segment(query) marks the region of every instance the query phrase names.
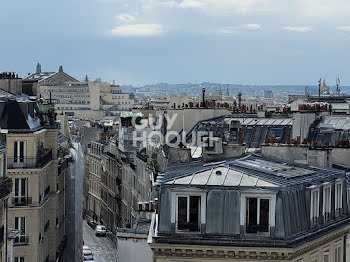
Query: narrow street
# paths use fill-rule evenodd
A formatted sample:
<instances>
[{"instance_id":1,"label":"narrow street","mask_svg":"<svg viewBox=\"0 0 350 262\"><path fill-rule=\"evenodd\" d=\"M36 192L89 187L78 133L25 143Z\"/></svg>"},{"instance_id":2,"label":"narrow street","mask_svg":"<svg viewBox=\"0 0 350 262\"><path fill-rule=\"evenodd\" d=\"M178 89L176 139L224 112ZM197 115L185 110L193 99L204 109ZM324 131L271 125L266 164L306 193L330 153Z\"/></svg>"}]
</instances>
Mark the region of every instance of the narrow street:
<instances>
[{"instance_id":1,"label":"narrow street","mask_svg":"<svg viewBox=\"0 0 350 262\"><path fill-rule=\"evenodd\" d=\"M95 236L94 231L94 230L89 227L84 220L83 225L83 235L84 245L87 245L91 250L94 256L94 261L97 262L115 262L117 257L117 250L116 248L110 240L106 237L99 237Z\"/></svg>"}]
</instances>

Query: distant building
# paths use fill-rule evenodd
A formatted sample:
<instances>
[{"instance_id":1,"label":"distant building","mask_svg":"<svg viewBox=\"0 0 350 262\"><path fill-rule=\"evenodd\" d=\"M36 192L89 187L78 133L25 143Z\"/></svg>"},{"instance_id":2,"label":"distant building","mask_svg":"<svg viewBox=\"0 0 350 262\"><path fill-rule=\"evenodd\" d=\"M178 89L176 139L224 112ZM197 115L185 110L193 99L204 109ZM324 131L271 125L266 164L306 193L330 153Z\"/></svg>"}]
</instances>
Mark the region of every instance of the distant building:
<instances>
[{"instance_id":1,"label":"distant building","mask_svg":"<svg viewBox=\"0 0 350 262\"><path fill-rule=\"evenodd\" d=\"M36 88L37 90L35 94L38 98L51 99L55 104L55 108L58 112L62 112L71 118L77 118L89 120L101 120L105 118L117 116L121 111L130 110L134 105L134 94L124 93L123 94L122 87L115 84L111 85L100 80L92 82L86 76L84 82L81 82L64 72L61 65L58 72L42 72L40 63L39 65L38 63L36 72L23 78L23 83L35 83Z\"/></svg>"},{"instance_id":2,"label":"distant building","mask_svg":"<svg viewBox=\"0 0 350 262\"><path fill-rule=\"evenodd\" d=\"M349 236L349 198L350 192L345 172L339 170L291 163L259 157L254 155L249 155L242 158L233 158L211 163L191 162L169 166L160 179L158 211L153 217L149 237L149 243L153 253L153 261L159 262L174 261L288 261L345 261L349 256L350 249Z\"/></svg>"}]
</instances>

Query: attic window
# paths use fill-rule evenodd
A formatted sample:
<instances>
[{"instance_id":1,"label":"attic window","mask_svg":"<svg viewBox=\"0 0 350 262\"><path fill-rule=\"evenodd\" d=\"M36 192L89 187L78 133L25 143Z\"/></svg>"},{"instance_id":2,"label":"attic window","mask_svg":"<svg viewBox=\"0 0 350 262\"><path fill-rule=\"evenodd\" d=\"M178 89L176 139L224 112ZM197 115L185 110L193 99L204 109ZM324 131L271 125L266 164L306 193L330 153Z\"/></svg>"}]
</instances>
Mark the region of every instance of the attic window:
<instances>
[{"instance_id":1,"label":"attic window","mask_svg":"<svg viewBox=\"0 0 350 262\"><path fill-rule=\"evenodd\" d=\"M246 232L248 233L252 233L269 232L269 221L270 203L269 199L263 198L246 198Z\"/></svg>"},{"instance_id":2,"label":"attic window","mask_svg":"<svg viewBox=\"0 0 350 262\"><path fill-rule=\"evenodd\" d=\"M198 232L200 231L200 209L201 197L199 196L177 196L177 230L181 231Z\"/></svg>"}]
</instances>

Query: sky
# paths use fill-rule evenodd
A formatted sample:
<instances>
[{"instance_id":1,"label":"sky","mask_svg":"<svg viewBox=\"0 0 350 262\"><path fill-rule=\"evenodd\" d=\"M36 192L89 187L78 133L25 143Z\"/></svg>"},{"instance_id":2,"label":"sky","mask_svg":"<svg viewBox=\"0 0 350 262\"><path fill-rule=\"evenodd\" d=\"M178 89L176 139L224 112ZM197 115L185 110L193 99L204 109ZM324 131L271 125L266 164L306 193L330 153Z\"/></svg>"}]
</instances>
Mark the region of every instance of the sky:
<instances>
[{"instance_id":1,"label":"sky","mask_svg":"<svg viewBox=\"0 0 350 262\"><path fill-rule=\"evenodd\" d=\"M42 0L13 0L2 2L0 20L1 27L0 42L0 71L16 71L22 76L34 71L37 62L41 63L43 71L57 71L59 65L63 65L65 71L78 79L83 79L86 73L91 80L99 77L106 81L127 84L139 85L166 82L170 83L205 82L266 85L273 84L285 84L316 85L319 78L325 78L328 84L333 85L337 76L343 85L350 85L350 20L347 16L350 12L350 0L169 0L62 0L58 1Z\"/></svg>"}]
</instances>

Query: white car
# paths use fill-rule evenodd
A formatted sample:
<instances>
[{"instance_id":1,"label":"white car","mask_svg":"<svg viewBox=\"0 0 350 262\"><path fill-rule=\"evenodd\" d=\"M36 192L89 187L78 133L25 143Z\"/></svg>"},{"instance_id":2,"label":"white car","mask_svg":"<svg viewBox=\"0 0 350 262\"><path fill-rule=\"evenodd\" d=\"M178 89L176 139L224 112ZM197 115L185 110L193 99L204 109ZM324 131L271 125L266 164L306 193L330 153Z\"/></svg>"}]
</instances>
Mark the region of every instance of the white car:
<instances>
[{"instance_id":1,"label":"white car","mask_svg":"<svg viewBox=\"0 0 350 262\"><path fill-rule=\"evenodd\" d=\"M95 229L95 235L98 236L106 236L106 227L101 225L97 225Z\"/></svg>"}]
</instances>

